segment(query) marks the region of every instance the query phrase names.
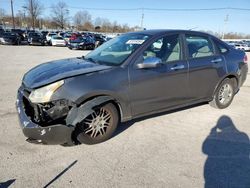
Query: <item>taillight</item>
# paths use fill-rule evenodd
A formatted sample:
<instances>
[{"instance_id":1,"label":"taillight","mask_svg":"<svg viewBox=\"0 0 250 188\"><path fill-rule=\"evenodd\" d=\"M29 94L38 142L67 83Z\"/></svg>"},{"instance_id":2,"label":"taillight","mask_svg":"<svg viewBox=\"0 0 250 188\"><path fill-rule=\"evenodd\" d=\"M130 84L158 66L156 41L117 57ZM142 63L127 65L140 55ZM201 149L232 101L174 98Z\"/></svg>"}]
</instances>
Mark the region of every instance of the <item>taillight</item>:
<instances>
[{"instance_id":1,"label":"taillight","mask_svg":"<svg viewBox=\"0 0 250 188\"><path fill-rule=\"evenodd\" d=\"M243 61L244 63L248 63L248 58L246 54L245 55Z\"/></svg>"}]
</instances>

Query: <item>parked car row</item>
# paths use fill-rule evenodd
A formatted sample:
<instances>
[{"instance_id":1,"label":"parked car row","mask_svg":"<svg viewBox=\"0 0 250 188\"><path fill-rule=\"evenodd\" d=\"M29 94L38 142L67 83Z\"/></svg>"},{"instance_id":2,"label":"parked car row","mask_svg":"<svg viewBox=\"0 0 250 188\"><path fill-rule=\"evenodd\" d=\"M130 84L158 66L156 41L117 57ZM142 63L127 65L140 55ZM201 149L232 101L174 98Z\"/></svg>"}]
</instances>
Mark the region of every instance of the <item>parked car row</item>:
<instances>
[{"instance_id":1,"label":"parked car row","mask_svg":"<svg viewBox=\"0 0 250 188\"><path fill-rule=\"evenodd\" d=\"M101 34L90 33L82 32L83 33L77 32L56 32L40 31L42 32L36 31L25 31L18 29L13 30L12 28L12 30L0 32L0 44L5 45L18 45L22 44L35 45L40 45L45 46L43 45L58 46L66 46L70 49L72 49L92 50L99 46L108 40L109 40L109 38Z\"/></svg>"},{"instance_id":2,"label":"parked car row","mask_svg":"<svg viewBox=\"0 0 250 188\"><path fill-rule=\"evenodd\" d=\"M236 49L242 50L245 51L250 51L250 41L225 41L225 42Z\"/></svg>"}]
</instances>

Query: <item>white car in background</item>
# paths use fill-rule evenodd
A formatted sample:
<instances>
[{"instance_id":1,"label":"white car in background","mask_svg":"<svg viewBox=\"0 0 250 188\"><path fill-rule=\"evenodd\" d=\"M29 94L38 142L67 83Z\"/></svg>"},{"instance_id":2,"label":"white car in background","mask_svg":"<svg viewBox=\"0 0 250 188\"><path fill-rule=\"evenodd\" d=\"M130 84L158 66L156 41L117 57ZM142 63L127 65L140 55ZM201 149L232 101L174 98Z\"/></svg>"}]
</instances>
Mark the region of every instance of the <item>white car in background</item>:
<instances>
[{"instance_id":1,"label":"white car in background","mask_svg":"<svg viewBox=\"0 0 250 188\"><path fill-rule=\"evenodd\" d=\"M49 45L51 45L51 40L52 36L57 36L57 33L48 33L46 36L46 40Z\"/></svg>"},{"instance_id":2,"label":"white car in background","mask_svg":"<svg viewBox=\"0 0 250 188\"><path fill-rule=\"evenodd\" d=\"M66 46L66 42L63 38L63 37L55 35L56 36L52 36L51 38L51 42L52 46Z\"/></svg>"},{"instance_id":3,"label":"white car in background","mask_svg":"<svg viewBox=\"0 0 250 188\"><path fill-rule=\"evenodd\" d=\"M245 51L250 51L250 47L246 44L244 44L236 43L235 46L236 49L239 49Z\"/></svg>"}]
</instances>

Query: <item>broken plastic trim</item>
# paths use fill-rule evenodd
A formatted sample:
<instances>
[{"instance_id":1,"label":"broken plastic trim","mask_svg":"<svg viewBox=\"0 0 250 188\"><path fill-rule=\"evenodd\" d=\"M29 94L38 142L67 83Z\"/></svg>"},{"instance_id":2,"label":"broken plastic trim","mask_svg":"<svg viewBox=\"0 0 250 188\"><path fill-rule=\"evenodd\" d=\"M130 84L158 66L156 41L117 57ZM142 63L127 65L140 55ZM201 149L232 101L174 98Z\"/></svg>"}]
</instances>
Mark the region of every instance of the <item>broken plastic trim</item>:
<instances>
[{"instance_id":1,"label":"broken plastic trim","mask_svg":"<svg viewBox=\"0 0 250 188\"><path fill-rule=\"evenodd\" d=\"M108 96L99 96L83 104L79 107L74 107L70 110L66 119L66 124L68 125L75 126L79 123L83 121L87 116L94 112L93 108L102 104L109 101L114 100L114 99Z\"/></svg>"}]
</instances>

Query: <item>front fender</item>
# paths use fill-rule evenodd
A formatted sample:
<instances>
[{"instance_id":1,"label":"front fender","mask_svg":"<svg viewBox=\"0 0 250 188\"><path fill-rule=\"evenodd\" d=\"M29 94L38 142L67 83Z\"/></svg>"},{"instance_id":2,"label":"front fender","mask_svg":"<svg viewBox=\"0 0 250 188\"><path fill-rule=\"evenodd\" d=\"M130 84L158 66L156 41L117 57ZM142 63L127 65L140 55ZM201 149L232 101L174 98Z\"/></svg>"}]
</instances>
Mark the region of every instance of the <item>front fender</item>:
<instances>
[{"instance_id":1,"label":"front fender","mask_svg":"<svg viewBox=\"0 0 250 188\"><path fill-rule=\"evenodd\" d=\"M89 115L94 112L93 108L99 106L104 103L114 100L112 97L108 96L99 96L83 104L78 107L76 106L71 109L68 114L66 118L66 124L69 125L75 126L82 121Z\"/></svg>"}]
</instances>

